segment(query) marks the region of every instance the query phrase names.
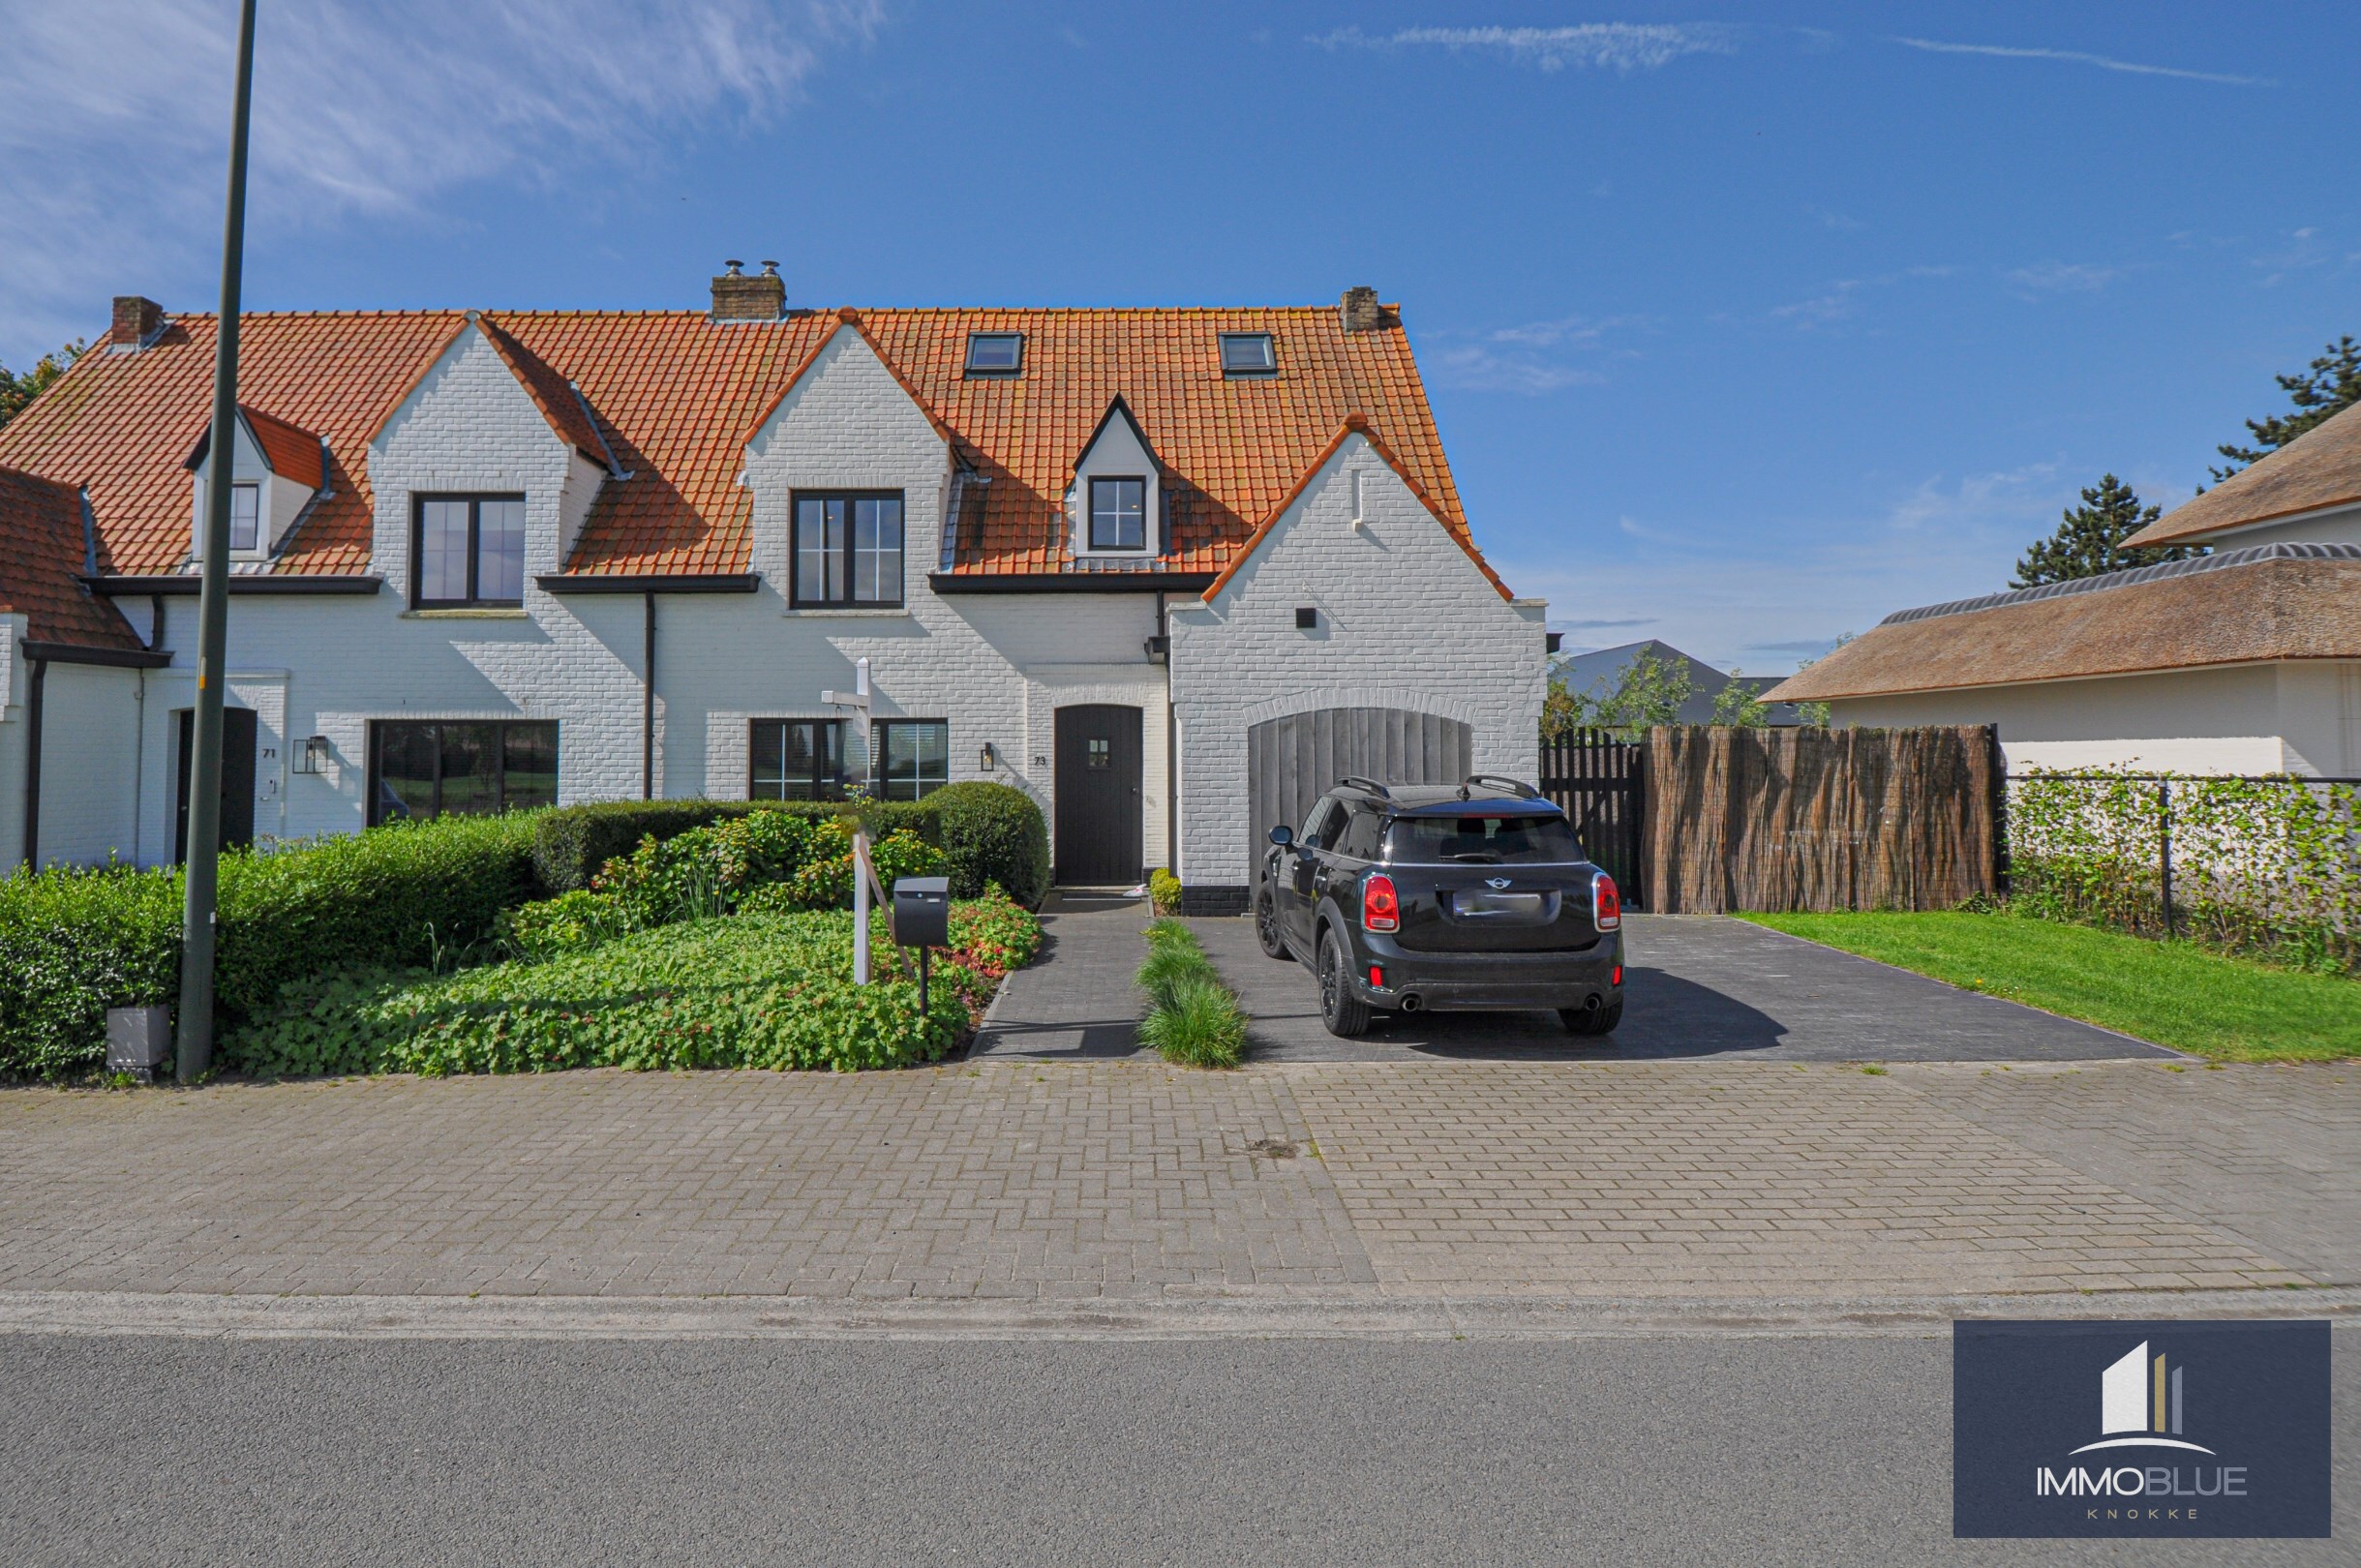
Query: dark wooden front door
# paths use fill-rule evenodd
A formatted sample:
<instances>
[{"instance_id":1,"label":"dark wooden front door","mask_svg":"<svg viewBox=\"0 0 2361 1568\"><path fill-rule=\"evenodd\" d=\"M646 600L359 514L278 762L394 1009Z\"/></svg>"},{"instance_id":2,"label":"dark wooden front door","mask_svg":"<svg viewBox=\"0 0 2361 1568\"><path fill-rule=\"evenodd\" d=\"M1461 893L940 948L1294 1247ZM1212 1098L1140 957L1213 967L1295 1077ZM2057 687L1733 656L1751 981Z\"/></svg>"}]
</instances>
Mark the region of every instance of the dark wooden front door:
<instances>
[{"instance_id":1,"label":"dark wooden front door","mask_svg":"<svg viewBox=\"0 0 2361 1568\"><path fill-rule=\"evenodd\" d=\"M250 848L253 842L257 749L257 716L254 709L225 707L219 822L219 848ZM189 781L194 734L194 710L179 710L177 760L175 861L186 861L189 826Z\"/></svg>"},{"instance_id":2,"label":"dark wooden front door","mask_svg":"<svg viewBox=\"0 0 2361 1568\"><path fill-rule=\"evenodd\" d=\"M1142 872L1142 715L1136 707L1082 704L1055 710L1055 871L1060 884L1088 886L1135 885Z\"/></svg>"}]
</instances>

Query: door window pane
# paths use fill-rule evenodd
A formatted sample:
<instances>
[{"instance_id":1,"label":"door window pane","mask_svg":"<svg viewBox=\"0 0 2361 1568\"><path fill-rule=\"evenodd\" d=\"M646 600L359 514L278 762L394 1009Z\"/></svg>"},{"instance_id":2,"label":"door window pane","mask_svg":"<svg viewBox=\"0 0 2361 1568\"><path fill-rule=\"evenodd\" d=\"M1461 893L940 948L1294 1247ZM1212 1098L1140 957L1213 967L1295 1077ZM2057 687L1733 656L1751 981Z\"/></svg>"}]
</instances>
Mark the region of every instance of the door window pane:
<instances>
[{"instance_id":1,"label":"door window pane","mask_svg":"<svg viewBox=\"0 0 2361 1568\"><path fill-rule=\"evenodd\" d=\"M528 809L555 805L557 799L557 727L555 723L510 724L502 726L502 810Z\"/></svg>"},{"instance_id":2,"label":"door window pane","mask_svg":"<svg viewBox=\"0 0 2361 1568\"><path fill-rule=\"evenodd\" d=\"M232 486L230 523L230 547L233 551L250 552L257 550L259 537L258 498L259 485L242 484Z\"/></svg>"},{"instance_id":3,"label":"door window pane","mask_svg":"<svg viewBox=\"0 0 2361 1568\"><path fill-rule=\"evenodd\" d=\"M497 767L496 726L455 723L440 725L440 785L439 809L442 814L492 814L499 810Z\"/></svg>"},{"instance_id":4,"label":"door window pane","mask_svg":"<svg viewBox=\"0 0 2361 1568\"><path fill-rule=\"evenodd\" d=\"M478 501L477 583L474 596L481 601L523 602L525 540L525 505L521 499Z\"/></svg>"},{"instance_id":5,"label":"door window pane","mask_svg":"<svg viewBox=\"0 0 2361 1568\"><path fill-rule=\"evenodd\" d=\"M419 581L418 596L422 602L462 602L468 597L469 529L469 503L464 500L428 500L421 504Z\"/></svg>"},{"instance_id":6,"label":"door window pane","mask_svg":"<svg viewBox=\"0 0 2361 1568\"><path fill-rule=\"evenodd\" d=\"M894 720L879 725L880 785L883 799L916 801L948 782L949 722Z\"/></svg>"},{"instance_id":7,"label":"door window pane","mask_svg":"<svg viewBox=\"0 0 2361 1568\"><path fill-rule=\"evenodd\" d=\"M379 727L378 784L372 815L378 821L431 817L434 813L434 784L436 772L436 740L432 725L391 724Z\"/></svg>"},{"instance_id":8,"label":"door window pane","mask_svg":"<svg viewBox=\"0 0 2361 1568\"><path fill-rule=\"evenodd\" d=\"M1144 480L1130 478L1094 478L1091 482L1090 544L1093 549L1144 549Z\"/></svg>"}]
</instances>

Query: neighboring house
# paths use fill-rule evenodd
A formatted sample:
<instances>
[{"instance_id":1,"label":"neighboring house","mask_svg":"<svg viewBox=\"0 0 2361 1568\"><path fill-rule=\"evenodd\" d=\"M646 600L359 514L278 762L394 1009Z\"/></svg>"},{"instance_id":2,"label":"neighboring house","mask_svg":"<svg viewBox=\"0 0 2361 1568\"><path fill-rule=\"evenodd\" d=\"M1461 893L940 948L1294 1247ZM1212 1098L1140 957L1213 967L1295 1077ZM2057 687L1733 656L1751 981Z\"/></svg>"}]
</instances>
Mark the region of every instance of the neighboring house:
<instances>
[{"instance_id":1,"label":"neighboring house","mask_svg":"<svg viewBox=\"0 0 2361 1568\"><path fill-rule=\"evenodd\" d=\"M1558 678L1569 692L1579 697L1597 698L1614 692L1627 669L1647 653L1670 669L1686 669L1691 682L1690 695L1678 709L1672 722L1684 725L1710 724L1717 696L1735 678L1658 640L1650 640L1566 656L1557 661ZM1796 726L1803 721L1791 705L1773 705L1766 722L1773 726ZM1771 684L1770 680L1747 679L1760 690Z\"/></svg>"},{"instance_id":2,"label":"neighboring house","mask_svg":"<svg viewBox=\"0 0 2361 1568\"><path fill-rule=\"evenodd\" d=\"M1514 599L1476 551L1399 317L1361 288L1334 308L786 311L782 281L730 270L701 313L384 312L257 315L244 318L235 440L225 836L266 844L396 818L623 797L815 798L862 783L896 799L973 777L1013 783L1044 803L1062 881L1122 884L1172 865L1197 908L1241 907L1256 856L1249 799L1291 800L1342 771L1435 776L1451 768L1532 774L1545 678L1543 606ZM178 854L197 618L192 528L205 482L215 322L122 298L109 338L0 434L0 852L8 862L169 861ZM873 756L822 690L849 691L864 656L875 683Z\"/></svg>"},{"instance_id":3,"label":"neighboring house","mask_svg":"<svg viewBox=\"0 0 2361 1568\"><path fill-rule=\"evenodd\" d=\"M1776 699L1829 701L1838 723L1868 725L1995 723L2012 770L2126 765L2164 771L2361 776L2361 407L2336 416L2132 536L2131 546L2209 544L2209 556L1899 613L1773 689Z\"/></svg>"}]
</instances>

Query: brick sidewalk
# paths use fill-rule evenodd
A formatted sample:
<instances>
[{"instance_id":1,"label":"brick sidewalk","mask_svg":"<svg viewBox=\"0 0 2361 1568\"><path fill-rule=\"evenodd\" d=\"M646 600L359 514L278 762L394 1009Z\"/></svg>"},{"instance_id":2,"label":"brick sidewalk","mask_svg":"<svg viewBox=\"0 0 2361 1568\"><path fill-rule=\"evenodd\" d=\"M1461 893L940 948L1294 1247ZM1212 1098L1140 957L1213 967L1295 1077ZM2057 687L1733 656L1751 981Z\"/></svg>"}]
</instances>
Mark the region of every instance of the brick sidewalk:
<instances>
[{"instance_id":1,"label":"brick sidewalk","mask_svg":"<svg viewBox=\"0 0 2361 1568\"><path fill-rule=\"evenodd\" d=\"M2143 1063L2036 1070L1919 1066L1877 1076L1831 1066L1504 1063L1322 1064L1200 1074L1139 1062L985 1063L869 1075L565 1073L544 1077L353 1081L125 1093L0 1092L0 1290L1082 1298L1258 1293L1422 1296L1898 1295L2356 1282L2361 1279L2361 1068L2335 1066L2175 1073Z\"/></svg>"}]
</instances>

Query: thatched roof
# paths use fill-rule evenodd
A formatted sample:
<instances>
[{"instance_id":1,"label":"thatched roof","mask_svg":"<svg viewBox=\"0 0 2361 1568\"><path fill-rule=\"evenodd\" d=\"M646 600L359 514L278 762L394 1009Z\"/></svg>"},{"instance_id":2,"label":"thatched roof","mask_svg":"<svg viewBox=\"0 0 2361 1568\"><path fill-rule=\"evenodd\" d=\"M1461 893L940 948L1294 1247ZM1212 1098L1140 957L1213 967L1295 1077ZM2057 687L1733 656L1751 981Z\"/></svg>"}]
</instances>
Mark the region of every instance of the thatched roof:
<instances>
[{"instance_id":1,"label":"thatched roof","mask_svg":"<svg viewBox=\"0 0 2361 1568\"><path fill-rule=\"evenodd\" d=\"M2361 405L2343 411L2168 514L2125 541L2129 546L2141 547L2177 543L2227 529L2361 501Z\"/></svg>"}]
</instances>

